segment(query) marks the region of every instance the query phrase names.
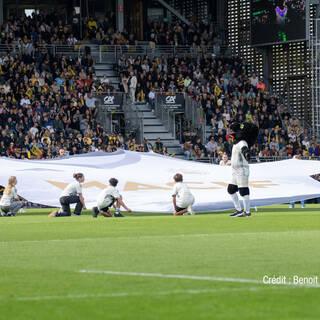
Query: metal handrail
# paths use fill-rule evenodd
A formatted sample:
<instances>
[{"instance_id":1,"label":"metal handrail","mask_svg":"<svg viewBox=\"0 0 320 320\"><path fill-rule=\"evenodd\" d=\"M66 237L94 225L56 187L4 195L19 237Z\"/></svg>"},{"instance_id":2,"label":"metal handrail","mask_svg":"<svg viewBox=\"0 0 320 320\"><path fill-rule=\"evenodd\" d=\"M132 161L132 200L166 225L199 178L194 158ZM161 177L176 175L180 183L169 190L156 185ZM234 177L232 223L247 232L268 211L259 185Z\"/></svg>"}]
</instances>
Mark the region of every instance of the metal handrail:
<instances>
[{"instance_id":1,"label":"metal handrail","mask_svg":"<svg viewBox=\"0 0 320 320\"><path fill-rule=\"evenodd\" d=\"M187 121L191 121L191 128L190 126L191 131L196 131L199 137L201 138L202 142L206 142L206 116L199 101L196 101L186 94L185 95L185 107L186 105L185 117Z\"/></svg>"},{"instance_id":2,"label":"metal handrail","mask_svg":"<svg viewBox=\"0 0 320 320\"><path fill-rule=\"evenodd\" d=\"M145 143L144 142L144 133L143 116L142 112L138 109L137 105L133 104L127 94L124 94L123 105L123 109L125 120L126 126L126 130L134 132L136 136L137 141L141 144Z\"/></svg>"},{"instance_id":3,"label":"metal handrail","mask_svg":"<svg viewBox=\"0 0 320 320\"><path fill-rule=\"evenodd\" d=\"M107 60L117 61L122 55L129 56L147 55L151 57L163 55L169 57L176 56L176 55L180 56L184 54L190 55L193 57L205 54L213 54L214 52L213 46L199 46L177 45L178 46L170 45L148 45L140 42L136 45L103 45L88 43L81 43L74 45L66 45L44 44L37 45L37 46L41 52L48 51L55 56L56 55L78 56L85 53L88 47L89 48L92 56L96 62L101 63ZM5 53L22 54L22 51L18 43L13 43L9 44L0 44L0 52L1 54ZM226 46L221 48L221 55L223 55L226 50L230 50Z\"/></svg>"}]
</instances>

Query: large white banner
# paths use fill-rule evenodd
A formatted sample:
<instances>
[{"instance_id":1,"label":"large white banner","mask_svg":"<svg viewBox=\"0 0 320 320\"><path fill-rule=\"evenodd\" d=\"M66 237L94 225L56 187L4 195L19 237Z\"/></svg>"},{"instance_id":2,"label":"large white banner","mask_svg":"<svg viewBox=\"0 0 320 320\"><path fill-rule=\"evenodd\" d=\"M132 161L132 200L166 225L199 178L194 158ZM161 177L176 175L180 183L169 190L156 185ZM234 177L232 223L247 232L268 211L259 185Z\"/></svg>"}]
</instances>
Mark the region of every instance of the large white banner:
<instances>
[{"instance_id":1,"label":"large white banner","mask_svg":"<svg viewBox=\"0 0 320 320\"><path fill-rule=\"evenodd\" d=\"M88 208L94 205L99 192L107 185L110 178L115 176L119 181L118 187L126 203L133 211L150 212L172 212L172 191L174 173L181 173L195 197L195 211L201 212L222 210L234 208L226 189L231 177L231 167L225 167L182 160L166 157L151 153L141 153L125 151L119 151L114 153L105 153L99 152L59 159L49 160L19 160L4 158L0 158L0 185L6 185L9 176L14 175L18 178L17 192L26 199L35 203L54 206L59 206L59 198L63 188L69 183L73 181L72 175L76 172L82 172L85 176L85 182L83 186L83 194ZM252 206L260 206L284 203L295 200L303 200L311 198L320 197L320 183L309 176L320 173L320 162L316 161L293 160L256 164L250 165L250 187Z\"/></svg>"}]
</instances>

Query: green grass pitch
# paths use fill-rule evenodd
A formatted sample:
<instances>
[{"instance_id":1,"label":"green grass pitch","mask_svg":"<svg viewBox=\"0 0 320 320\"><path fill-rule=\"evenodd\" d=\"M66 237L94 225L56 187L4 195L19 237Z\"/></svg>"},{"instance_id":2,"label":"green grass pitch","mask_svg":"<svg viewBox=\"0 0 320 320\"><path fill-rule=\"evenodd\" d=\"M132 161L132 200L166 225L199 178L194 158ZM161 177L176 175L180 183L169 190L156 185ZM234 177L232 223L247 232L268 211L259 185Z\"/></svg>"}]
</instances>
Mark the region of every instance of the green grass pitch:
<instances>
[{"instance_id":1,"label":"green grass pitch","mask_svg":"<svg viewBox=\"0 0 320 320\"><path fill-rule=\"evenodd\" d=\"M94 219L90 216L59 218L48 218L46 210L33 210L13 218L0 218L0 320L55 320L172 319L176 320L241 319L320 319L320 279L317 287L286 285L269 285L261 283L264 276L286 276L289 282L295 275L303 277L320 276L320 205L307 205L306 209L296 208L290 211L286 205L259 209L251 218L232 219L226 214L203 214L192 216L173 217L168 215L132 214L124 218L102 218Z\"/></svg>"}]
</instances>

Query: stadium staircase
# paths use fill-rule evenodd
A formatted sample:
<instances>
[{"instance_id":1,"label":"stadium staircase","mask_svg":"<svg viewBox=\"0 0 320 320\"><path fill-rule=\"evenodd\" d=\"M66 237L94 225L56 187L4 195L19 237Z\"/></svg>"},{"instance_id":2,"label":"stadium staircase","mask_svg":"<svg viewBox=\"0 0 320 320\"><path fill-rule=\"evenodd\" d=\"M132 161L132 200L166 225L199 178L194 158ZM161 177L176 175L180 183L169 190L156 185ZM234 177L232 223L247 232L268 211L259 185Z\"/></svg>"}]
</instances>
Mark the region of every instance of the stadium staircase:
<instances>
[{"instance_id":1,"label":"stadium staircase","mask_svg":"<svg viewBox=\"0 0 320 320\"><path fill-rule=\"evenodd\" d=\"M111 84L117 89L119 89L120 80L118 72L114 70L114 64L112 63L96 63L94 67L95 69L96 76L100 79L102 79L105 74L110 82L110 84Z\"/></svg>"},{"instance_id":2,"label":"stadium staircase","mask_svg":"<svg viewBox=\"0 0 320 320\"><path fill-rule=\"evenodd\" d=\"M144 139L150 141L153 145L159 137L162 142L168 149L168 153L177 156L183 155L183 154L180 142L176 140L172 133L167 130L165 126L156 116L149 106L145 103L138 103L134 105L128 106L126 108L135 109L141 122L141 133ZM119 74L115 69L113 63L103 62L105 63L95 63L95 73L100 80L105 74L112 85L117 89L119 89L120 81ZM130 121L130 119L134 113L125 111L126 113L125 117ZM103 118L100 114L101 122L104 126Z\"/></svg>"},{"instance_id":3,"label":"stadium staircase","mask_svg":"<svg viewBox=\"0 0 320 320\"><path fill-rule=\"evenodd\" d=\"M135 106L140 115L142 121L143 129L143 133L144 139L149 140L153 145L159 137L162 142L168 149L168 154L183 155L182 151L181 144L169 131L161 121L157 118L155 114L147 104L136 104Z\"/></svg>"}]
</instances>

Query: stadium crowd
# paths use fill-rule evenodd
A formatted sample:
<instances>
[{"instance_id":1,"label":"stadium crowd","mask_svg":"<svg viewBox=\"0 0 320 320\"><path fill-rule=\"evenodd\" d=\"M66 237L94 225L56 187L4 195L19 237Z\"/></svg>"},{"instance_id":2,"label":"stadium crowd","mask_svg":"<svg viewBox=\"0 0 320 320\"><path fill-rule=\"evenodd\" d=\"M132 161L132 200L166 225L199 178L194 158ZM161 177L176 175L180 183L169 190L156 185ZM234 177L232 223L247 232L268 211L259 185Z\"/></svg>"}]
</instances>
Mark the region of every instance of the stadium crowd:
<instances>
[{"instance_id":1,"label":"stadium crowd","mask_svg":"<svg viewBox=\"0 0 320 320\"><path fill-rule=\"evenodd\" d=\"M8 44L8 52L0 57L0 155L18 158L44 158L57 157L67 153L71 155L99 150L112 152L120 148L138 151L151 151L167 154L167 148L158 140L153 146L147 141L142 145L137 144L133 136L128 133L110 133L104 131L96 120L97 110L95 103L94 92L105 93L116 90L106 78L98 79L95 73L94 62L89 52L75 59L70 56L53 56L51 52L39 44L65 44L76 45L81 37L79 27L79 17L74 15L67 24L55 12L48 15L41 13L32 17L10 18L1 28L1 44ZM320 154L319 142L302 127L299 120L289 114L285 106L278 103L277 98L270 96L266 87L250 69L245 61L233 56L219 56L221 40L213 33L213 26L196 24L194 29L178 24L173 25L162 23L150 22L149 27L151 31L146 37L151 43L172 45L185 44L198 47L212 45L216 54L199 54L193 57L187 53L169 58L163 56L123 56L119 59L117 67L121 78L120 90L128 93L134 102L147 102L153 109L156 93L183 93L198 101L206 116L207 126L212 126L212 131L207 141L201 141L197 132L190 130L185 121L183 140L183 151L187 159L203 159L214 158L219 163L223 153L230 155L232 142L229 138L228 125L233 121L252 121L259 127L260 133L257 143L251 149L251 158L290 157L295 155L316 156ZM110 15L101 20L90 17L84 17L84 38L100 44L135 44L134 36L125 30L121 33L113 28L114 18Z\"/></svg>"},{"instance_id":2,"label":"stadium crowd","mask_svg":"<svg viewBox=\"0 0 320 320\"><path fill-rule=\"evenodd\" d=\"M22 54L26 49L31 53L35 50L36 46L52 44L55 45L66 45L75 46L84 41L104 45L123 45L135 43L134 35L128 33L125 28L121 33L115 29L115 17L113 12L108 12L103 18L98 19L93 16L83 17L81 19L82 23L80 28L80 16L74 12L72 16L68 17L55 11L48 13L41 11L37 14L32 13L32 16L14 17L9 17L1 27L1 44L9 45L14 44L18 44L18 49Z\"/></svg>"},{"instance_id":3,"label":"stadium crowd","mask_svg":"<svg viewBox=\"0 0 320 320\"><path fill-rule=\"evenodd\" d=\"M132 55L128 59L124 56L119 59L118 66L121 75L122 83L121 89L130 94L133 101L146 102L154 109L155 94L176 93L183 93L198 101L206 116L207 126L211 127L212 131L207 141L201 141L197 133L188 130L187 121L185 126L183 151L187 159L203 159L214 158L218 164L224 152L230 156L233 142L229 139L228 128L229 124L234 121L242 122L247 121L253 122L259 127L260 133L256 145L251 148L251 158L291 157L295 155L308 156L318 156L320 152L319 142L303 127L298 119L290 114L285 106L279 103L277 98L270 95L264 83L260 81L255 73L250 74L246 61L232 56L198 55L195 59L188 54L184 54L170 58L164 56L151 58L138 56L135 60Z\"/></svg>"},{"instance_id":4,"label":"stadium crowd","mask_svg":"<svg viewBox=\"0 0 320 320\"><path fill-rule=\"evenodd\" d=\"M133 136L105 132L96 121L97 111L94 94L96 92L109 92L114 90L113 86L103 78L99 80L95 74L93 61L89 53L85 57L79 56L77 60L66 56L54 57L46 50L37 51L37 46L34 53L30 54L28 52L3 55L0 60L0 156L4 156L24 159L29 158L48 158L85 153L97 150L112 152L119 148L131 150L142 151L142 146L137 144ZM154 152L165 153L166 149L162 147L160 142L151 147ZM143 151L151 149L147 142L143 147Z\"/></svg>"}]
</instances>

